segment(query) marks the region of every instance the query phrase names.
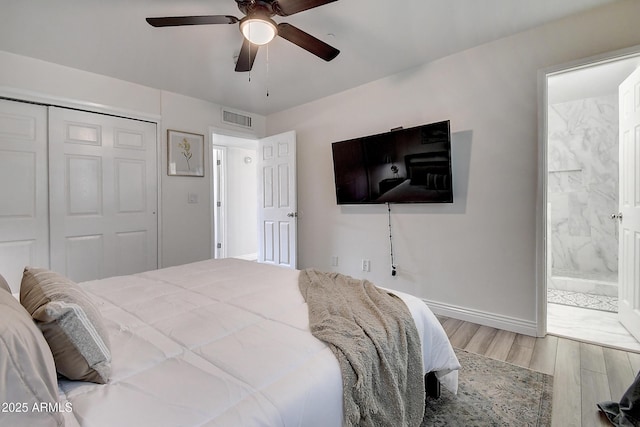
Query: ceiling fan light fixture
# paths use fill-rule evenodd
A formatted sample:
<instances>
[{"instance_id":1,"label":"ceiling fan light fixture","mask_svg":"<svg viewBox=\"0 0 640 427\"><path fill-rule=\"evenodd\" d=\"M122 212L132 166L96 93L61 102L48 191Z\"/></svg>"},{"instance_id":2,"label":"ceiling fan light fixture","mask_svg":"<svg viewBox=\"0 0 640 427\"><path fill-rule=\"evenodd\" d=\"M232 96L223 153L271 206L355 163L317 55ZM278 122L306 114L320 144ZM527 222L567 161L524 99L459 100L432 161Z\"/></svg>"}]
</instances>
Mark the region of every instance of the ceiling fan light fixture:
<instances>
[{"instance_id":1,"label":"ceiling fan light fixture","mask_svg":"<svg viewBox=\"0 0 640 427\"><path fill-rule=\"evenodd\" d=\"M250 18L241 19L240 25L240 29L244 37L252 43L256 45L264 45L270 42L277 34L277 27L274 21L265 17L254 17Z\"/></svg>"}]
</instances>

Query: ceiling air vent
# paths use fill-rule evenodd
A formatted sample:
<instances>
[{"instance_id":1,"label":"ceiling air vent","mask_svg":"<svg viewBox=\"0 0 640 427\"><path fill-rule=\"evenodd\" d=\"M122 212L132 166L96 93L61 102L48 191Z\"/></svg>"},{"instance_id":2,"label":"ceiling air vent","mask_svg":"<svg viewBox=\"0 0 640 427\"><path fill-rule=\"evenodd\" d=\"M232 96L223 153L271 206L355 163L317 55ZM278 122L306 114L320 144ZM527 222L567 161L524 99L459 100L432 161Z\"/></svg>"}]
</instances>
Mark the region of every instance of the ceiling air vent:
<instances>
[{"instance_id":1,"label":"ceiling air vent","mask_svg":"<svg viewBox=\"0 0 640 427\"><path fill-rule=\"evenodd\" d=\"M222 119L224 123L226 123L247 128L252 128L252 118L249 116L234 112L222 109Z\"/></svg>"}]
</instances>

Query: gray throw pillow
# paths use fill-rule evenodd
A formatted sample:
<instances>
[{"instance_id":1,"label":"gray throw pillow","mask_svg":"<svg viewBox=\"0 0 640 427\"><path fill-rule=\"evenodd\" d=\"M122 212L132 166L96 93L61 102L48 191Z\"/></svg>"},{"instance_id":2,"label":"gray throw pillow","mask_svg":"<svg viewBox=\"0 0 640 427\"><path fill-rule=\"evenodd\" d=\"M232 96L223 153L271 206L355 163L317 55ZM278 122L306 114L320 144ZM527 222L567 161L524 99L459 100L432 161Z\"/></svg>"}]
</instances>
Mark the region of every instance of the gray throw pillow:
<instances>
[{"instance_id":1,"label":"gray throw pillow","mask_svg":"<svg viewBox=\"0 0 640 427\"><path fill-rule=\"evenodd\" d=\"M23 274L20 292L20 301L36 322L48 343L53 355L57 371L69 380L82 380L103 384L108 382L111 374L111 360L110 345L101 314L87 293L75 283L60 274L44 269L26 267Z\"/></svg>"}]
</instances>

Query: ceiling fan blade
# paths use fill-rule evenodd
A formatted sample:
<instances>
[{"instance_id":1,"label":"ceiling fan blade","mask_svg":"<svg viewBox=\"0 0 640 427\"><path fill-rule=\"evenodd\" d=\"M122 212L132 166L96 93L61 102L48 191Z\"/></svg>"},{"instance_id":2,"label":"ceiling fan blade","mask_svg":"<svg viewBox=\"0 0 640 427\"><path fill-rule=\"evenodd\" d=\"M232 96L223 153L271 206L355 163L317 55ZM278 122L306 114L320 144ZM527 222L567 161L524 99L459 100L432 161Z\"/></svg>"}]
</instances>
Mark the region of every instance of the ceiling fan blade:
<instances>
[{"instance_id":1,"label":"ceiling fan blade","mask_svg":"<svg viewBox=\"0 0 640 427\"><path fill-rule=\"evenodd\" d=\"M280 23L278 26L278 35L295 44L313 54L326 61L330 61L336 57L340 52L339 50L290 24L284 23Z\"/></svg>"},{"instance_id":2,"label":"ceiling fan blade","mask_svg":"<svg viewBox=\"0 0 640 427\"><path fill-rule=\"evenodd\" d=\"M243 39L243 43L237 60L236 65L235 72L245 72L251 70L258 50L259 46L253 44L246 39Z\"/></svg>"},{"instance_id":3,"label":"ceiling fan blade","mask_svg":"<svg viewBox=\"0 0 640 427\"><path fill-rule=\"evenodd\" d=\"M273 4L274 11L280 16L287 16L292 15L299 12L317 7L333 2L338 0L276 0Z\"/></svg>"},{"instance_id":4,"label":"ceiling fan blade","mask_svg":"<svg viewBox=\"0 0 640 427\"><path fill-rule=\"evenodd\" d=\"M209 15L205 16L188 16L166 17L158 17L146 18L146 21L151 25L155 27L180 26L189 25L227 24L233 24L239 22L239 19L233 16L225 15Z\"/></svg>"}]
</instances>

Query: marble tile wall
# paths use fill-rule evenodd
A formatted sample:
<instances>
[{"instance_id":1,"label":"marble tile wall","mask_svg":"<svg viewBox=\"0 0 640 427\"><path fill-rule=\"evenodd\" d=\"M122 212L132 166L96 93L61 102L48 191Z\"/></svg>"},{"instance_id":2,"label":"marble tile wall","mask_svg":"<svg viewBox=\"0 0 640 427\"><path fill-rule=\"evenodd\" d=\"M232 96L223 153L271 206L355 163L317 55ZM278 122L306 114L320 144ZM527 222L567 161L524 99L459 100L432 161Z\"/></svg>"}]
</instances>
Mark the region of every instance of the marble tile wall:
<instances>
[{"instance_id":1,"label":"marble tile wall","mask_svg":"<svg viewBox=\"0 0 640 427\"><path fill-rule=\"evenodd\" d=\"M549 133L548 160L548 218L550 241L552 275L617 282L618 252L617 222L609 217L618 210L618 94L607 96L579 100L551 105L549 109L548 128Z\"/></svg>"}]
</instances>

